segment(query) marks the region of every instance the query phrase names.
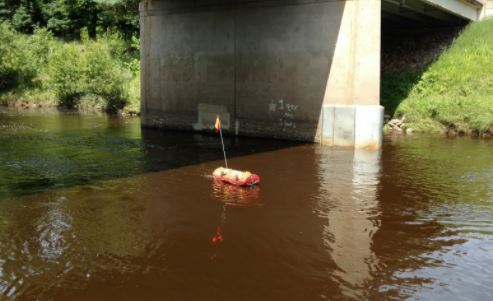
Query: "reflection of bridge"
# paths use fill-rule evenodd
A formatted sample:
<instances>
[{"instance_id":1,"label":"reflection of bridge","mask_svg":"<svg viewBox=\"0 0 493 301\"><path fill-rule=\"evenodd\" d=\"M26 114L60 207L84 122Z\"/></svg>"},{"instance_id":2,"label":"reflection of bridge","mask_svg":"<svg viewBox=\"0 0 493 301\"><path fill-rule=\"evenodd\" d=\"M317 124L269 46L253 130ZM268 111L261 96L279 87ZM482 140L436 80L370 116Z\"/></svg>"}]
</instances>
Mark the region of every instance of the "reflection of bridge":
<instances>
[{"instance_id":1,"label":"reflection of bridge","mask_svg":"<svg viewBox=\"0 0 493 301\"><path fill-rule=\"evenodd\" d=\"M216 113L221 115L225 131L235 134L315 141L330 145L378 148L380 144L383 109L379 104L380 92L380 52L381 28L395 30L419 25L425 26L461 25L471 20L478 20L486 11L485 0L206 0L189 1L169 0L156 1L146 0L141 3L142 73L142 121L145 126L202 130L212 129Z\"/></svg>"}]
</instances>

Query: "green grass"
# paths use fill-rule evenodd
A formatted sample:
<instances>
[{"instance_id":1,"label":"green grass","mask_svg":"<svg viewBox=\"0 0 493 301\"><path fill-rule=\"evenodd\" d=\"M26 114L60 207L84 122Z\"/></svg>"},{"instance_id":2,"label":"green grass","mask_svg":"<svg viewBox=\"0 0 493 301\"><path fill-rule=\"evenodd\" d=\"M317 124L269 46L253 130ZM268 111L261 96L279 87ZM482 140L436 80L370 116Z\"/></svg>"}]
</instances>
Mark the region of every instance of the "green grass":
<instances>
[{"instance_id":1,"label":"green grass","mask_svg":"<svg viewBox=\"0 0 493 301\"><path fill-rule=\"evenodd\" d=\"M442 131L448 128L452 128L459 132L480 134L493 132L493 18L480 22L472 23L459 35L450 48L443 53L421 76L417 82L410 90L408 96L396 108L394 116L399 117L405 116L405 122L407 126L416 130L426 132Z\"/></svg>"},{"instance_id":2,"label":"green grass","mask_svg":"<svg viewBox=\"0 0 493 301\"><path fill-rule=\"evenodd\" d=\"M392 116L401 102L408 97L408 95L420 78L424 70L424 66L423 68L407 69L399 71L394 71L382 73L381 82L381 103L385 109L385 113Z\"/></svg>"}]
</instances>

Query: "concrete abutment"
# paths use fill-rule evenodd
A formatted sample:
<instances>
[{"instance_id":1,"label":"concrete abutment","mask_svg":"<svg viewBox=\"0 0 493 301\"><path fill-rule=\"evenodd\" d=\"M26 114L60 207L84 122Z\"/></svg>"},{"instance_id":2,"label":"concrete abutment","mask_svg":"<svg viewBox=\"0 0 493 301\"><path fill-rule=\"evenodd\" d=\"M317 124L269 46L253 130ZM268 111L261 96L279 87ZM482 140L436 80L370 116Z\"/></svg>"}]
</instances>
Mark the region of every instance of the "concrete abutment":
<instances>
[{"instance_id":1,"label":"concrete abutment","mask_svg":"<svg viewBox=\"0 0 493 301\"><path fill-rule=\"evenodd\" d=\"M379 148L382 134L383 108L379 105L380 91L380 64L381 0L269 0L245 1L215 0L189 1L164 0L142 2L140 6L141 32L142 120L143 126L159 127L172 129L209 130L213 129L216 113L221 116L225 132L238 135L246 135L319 142L328 145L364 148Z\"/></svg>"}]
</instances>

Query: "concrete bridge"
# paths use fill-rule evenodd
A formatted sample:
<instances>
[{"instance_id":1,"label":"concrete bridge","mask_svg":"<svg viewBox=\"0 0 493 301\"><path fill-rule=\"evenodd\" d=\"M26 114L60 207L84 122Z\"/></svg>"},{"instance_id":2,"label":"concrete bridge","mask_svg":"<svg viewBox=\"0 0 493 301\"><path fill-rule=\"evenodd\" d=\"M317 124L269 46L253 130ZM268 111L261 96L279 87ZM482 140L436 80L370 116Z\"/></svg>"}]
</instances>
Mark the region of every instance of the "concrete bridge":
<instances>
[{"instance_id":1,"label":"concrete bridge","mask_svg":"<svg viewBox=\"0 0 493 301\"><path fill-rule=\"evenodd\" d=\"M225 132L236 135L246 135L319 142L323 144L378 149L381 143L383 116L383 109L380 105L380 63L382 30L405 30L415 26L438 26L461 25L480 18L487 13L485 0L198 0L192 1L176 0L148 1L140 3L141 40L142 120L144 126L191 130L212 130L217 113L221 116Z\"/></svg>"}]
</instances>

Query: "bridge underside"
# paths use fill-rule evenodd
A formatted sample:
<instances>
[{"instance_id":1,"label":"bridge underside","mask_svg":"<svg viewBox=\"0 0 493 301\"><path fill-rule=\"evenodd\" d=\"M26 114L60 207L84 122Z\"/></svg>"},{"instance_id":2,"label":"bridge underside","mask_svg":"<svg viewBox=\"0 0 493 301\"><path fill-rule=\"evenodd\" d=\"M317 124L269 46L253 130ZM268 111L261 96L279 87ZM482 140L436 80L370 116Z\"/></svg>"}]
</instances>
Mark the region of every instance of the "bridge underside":
<instances>
[{"instance_id":1,"label":"bridge underside","mask_svg":"<svg viewBox=\"0 0 493 301\"><path fill-rule=\"evenodd\" d=\"M418 0L408 0L404 1L398 0L382 0L382 31L389 33L409 33L438 30L442 28L461 27L465 25L472 20L477 20L480 14L480 9L476 6L457 1L458 4L452 6L447 10L440 6L433 0L428 1ZM447 0L446 4L454 3L454 0Z\"/></svg>"},{"instance_id":2,"label":"bridge underside","mask_svg":"<svg viewBox=\"0 0 493 301\"><path fill-rule=\"evenodd\" d=\"M367 0L363 1L303 0L209 0L193 1L164 0L141 2L142 122L144 126L193 130L212 130L216 114L221 116L225 132L238 135L248 135L319 142L330 145L378 148L381 142L383 108L379 105L381 24L396 29L410 28L406 24L429 26L448 24L459 25L467 22L464 17L450 12L436 11L436 3L421 5L421 1Z\"/></svg>"}]
</instances>

